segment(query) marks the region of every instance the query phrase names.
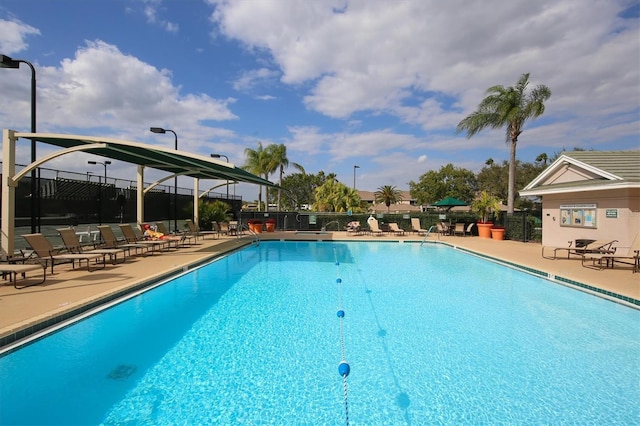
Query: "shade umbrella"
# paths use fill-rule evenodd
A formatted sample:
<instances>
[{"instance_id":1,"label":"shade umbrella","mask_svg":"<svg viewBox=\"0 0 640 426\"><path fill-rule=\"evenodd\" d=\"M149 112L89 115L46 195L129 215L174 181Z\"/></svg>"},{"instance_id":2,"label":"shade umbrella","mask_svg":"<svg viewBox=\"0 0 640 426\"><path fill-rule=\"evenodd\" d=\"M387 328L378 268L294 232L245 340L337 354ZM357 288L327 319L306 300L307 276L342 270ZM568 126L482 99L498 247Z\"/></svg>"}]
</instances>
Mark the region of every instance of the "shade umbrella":
<instances>
[{"instance_id":1,"label":"shade umbrella","mask_svg":"<svg viewBox=\"0 0 640 426\"><path fill-rule=\"evenodd\" d=\"M438 201L437 202L432 204L432 206L441 207L445 207L448 209L446 210L453 208L451 207L460 206L465 206L469 205L465 202L461 200L457 199L453 197L447 197L443 199Z\"/></svg>"}]
</instances>

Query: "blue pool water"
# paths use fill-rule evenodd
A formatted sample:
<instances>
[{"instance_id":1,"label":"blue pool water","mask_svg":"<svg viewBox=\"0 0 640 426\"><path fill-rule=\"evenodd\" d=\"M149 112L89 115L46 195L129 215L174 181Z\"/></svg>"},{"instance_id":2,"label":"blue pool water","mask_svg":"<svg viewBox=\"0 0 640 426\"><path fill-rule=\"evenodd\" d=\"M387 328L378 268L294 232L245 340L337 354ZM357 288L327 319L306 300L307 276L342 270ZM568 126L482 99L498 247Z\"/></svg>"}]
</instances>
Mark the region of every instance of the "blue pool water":
<instances>
[{"instance_id":1,"label":"blue pool water","mask_svg":"<svg viewBox=\"0 0 640 426\"><path fill-rule=\"evenodd\" d=\"M328 242L265 242L230 255L10 353L0 358L0 424L310 424L345 424L347 414L351 425L433 424L638 424L640 417L640 311L530 276L440 245ZM347 381L347 413L343 381L338 372L342 345L351 369ZM336 311L344 308L343 343Z\"/></svg>"}]
</instances>

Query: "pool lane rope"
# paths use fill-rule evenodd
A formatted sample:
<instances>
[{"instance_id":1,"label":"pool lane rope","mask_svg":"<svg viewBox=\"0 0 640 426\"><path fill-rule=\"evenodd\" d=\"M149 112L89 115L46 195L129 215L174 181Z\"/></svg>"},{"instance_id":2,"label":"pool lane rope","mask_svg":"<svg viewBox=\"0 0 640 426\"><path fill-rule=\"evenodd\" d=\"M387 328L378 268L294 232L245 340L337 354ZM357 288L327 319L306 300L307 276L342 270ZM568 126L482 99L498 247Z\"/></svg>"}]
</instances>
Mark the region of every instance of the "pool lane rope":
<instances>
[{"instance_id":1,"label":"pool lane rope","mask_svg":"<svg viewBox=\"0 0 640 426\"><path fill-rule=\"evenodd\" d=\"M350 372L350 366L345 357L344 334L343 324L345 313L342 307L342 281L340 271L340 266L335 247L333 248L334 254L334 258L338 277L336 281L338 289L338 307L337 316L339 320L341 353L341 361L338 366L338 371L343 381L343 386L345 410L346 425L349 426L348 401L348 395L347 378Z\"/></svg>"}]
</instances>

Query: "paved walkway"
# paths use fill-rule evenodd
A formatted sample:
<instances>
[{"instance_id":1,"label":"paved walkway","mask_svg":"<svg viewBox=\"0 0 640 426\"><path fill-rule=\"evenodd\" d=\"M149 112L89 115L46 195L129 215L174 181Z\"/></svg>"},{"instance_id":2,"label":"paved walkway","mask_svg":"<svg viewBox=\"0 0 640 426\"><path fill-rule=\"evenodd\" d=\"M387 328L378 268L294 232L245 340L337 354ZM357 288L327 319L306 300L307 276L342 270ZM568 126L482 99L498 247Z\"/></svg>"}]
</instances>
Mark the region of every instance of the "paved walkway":
<instances>
[{"instance_id":1,"label":"paved walkway","mask_svg":"<svg viewBox=\"0 0 640 426\"><path fill-rule=\"evenodd\" d=\"M88 273L85 268L72 270L70 265L56 265L54 275L47 275L46 283L17 290L7 280L0 287L0 347L4 346L87 309L118 297L126 293L198 265L208 260L252 243L252 237L225 237L216 239L209 236L194 245L164 253L130 258L124 264L108 265L103 269ZM556 260L545 259L541 255L541 245L536 243L524 243L516 241L498 241L476 237L430 236L428 242L437 241L479 254L519 265L576 283L583 289L590 287L615 294L634 301L640 300L640 273L632 273L631 267L624 266L613 269L598 270L582 267L579 258ZM334 240L360 241L369 240L378 241L385 240L422 241L423 237L409 234L404 237L388 236L353 236L338 232L296 234L295 232L261 233L261 239ZM37 278L37 274L29 273L26 278Z\"/></svg>"}]
</instances>

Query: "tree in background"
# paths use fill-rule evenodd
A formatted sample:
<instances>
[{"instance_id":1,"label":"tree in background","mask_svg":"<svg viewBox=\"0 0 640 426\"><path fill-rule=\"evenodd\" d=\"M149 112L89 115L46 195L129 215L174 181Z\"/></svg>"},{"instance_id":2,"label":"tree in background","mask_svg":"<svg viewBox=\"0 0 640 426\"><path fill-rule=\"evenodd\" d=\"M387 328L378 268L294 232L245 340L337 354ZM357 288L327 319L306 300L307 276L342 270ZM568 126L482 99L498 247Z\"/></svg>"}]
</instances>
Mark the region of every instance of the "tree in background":
<instances>
[{"instance_id":1,"label":"tree in background","mask_svg":"<svg viewBox=\"0 0 640 426\"><path fill-rule=\"evenodd\" d=\"M467 139L486 128L496 129L506 127L506 141L511 143L510 150L507 212L513 214L515 197L516 161L516 147L519 135L522 133L524 124L528 119L536 118L542 115L545 109L544 102L550 98L551 92L547 86L539 85L527 93L526 89L529 82L529 73L524 73L515 86L506 87L498 85L489 88L486 92L488 96L484 98L478 106L477 110L462 120L457 127L457 132L467 132Z\"/></svg>"},{"instance_id":2,"label":"tree in background","mask_svg":"<svg viewBox=\"0 0 640 426\"><path fill-rule=\"evenodd\" d=\"M324 184L318 187L315 192L315 199L313 205L313 211L332 212L345 212L349 210L359 211L361 200L357 190L350 188L333 178L327 180Z\"/></svg>"},{"instance_id":3,"label":"tree in background","mask_svg":"<svg viewBox=\"0 0 640 426\"><path fill-rule=\"evenodd\" d=\"M402 192L395 187L397 186L392 186L386 185L378 188L374 194L376 203L383 203L387 206L388 214L390 210L390 205L403 201Z\"/></svg>"},{"instance_id":4,"label":"tree in background","mask_svg":"<svg viewBox=\"0 0 640 426\"><path fill-rule=\"evenodd\" d=\"M293 162L290 163L287 157L286 146L282 144L277 145L273 144L267 147L272 165L279 171L279 184L282 188L284 169L291 165L304 175L305 171L303 167L297 163ZM278 188L277 205L278 212L281 211L281 202L282 190Z\"/></svg>"},{"instance_id":5,"label":"tree in background","mask_svg":"<svg viewBox=\"0 0 640 426\"><path fill-rule=\"evenodd\" d=\"M268 174L275 170L269 151L263 148L262 143L258 141L258 145L257 149L246 148L244 152L247 158L243 168L251 173L260 176L264 176L264 178L268 180ZM258 211L261 211L262 201L262 185L259 185L258 204ZM266 189L266 194L265 199L268 199L268 189Z\"/></svg>"},{"instance_id":6,"label":"tree in background","mask_svg":"<svg viewBox=\"0 0 640 426\"><path fill-rule=\"evenodd\" d=\"M508 175L509 163L504 159L499 165L489 160L484 164L488 164L480 170L477 175L478 187L481 190L485 190L497 197L504 202L508 197ZM545 167L539 163L522 162L516 159L516 188L523 188L543 171ZM516 190L514 204L515 208L531 207L531 202L520 198Z\"/></svg>"},{"instance_id":7,"label":"tree in background","mask_svg":"<svg viewBox=\"0 0 640 426\"><path fill-rule=\"evenodd\" d=\"M462 168L457 168L450 163L441 167L439 171L429 171L420 176L419 182L409 182L410 192L411 196L417 200L418 204L430 204L449 196L468 202L473 199L477 190L477 183L475 174L470 170Z\"/></svg>"},{"instance_id":8,"label":"tree in background","mask_svg":"<svg viewBox=\"0 0 640 426\"><path fill-rule=\"evenodd\" d=\"M322 170L316 174L295 173L285 176L282 180L281 186L283 189L281 203L281 209L285 211L300 210L302 205L313 205L315 198L315 189L324 184L327 180L337 178L333 172L326 175ZM274 202L276 198L270 195L270 202Z\"/></svg>"}]
</instances>

